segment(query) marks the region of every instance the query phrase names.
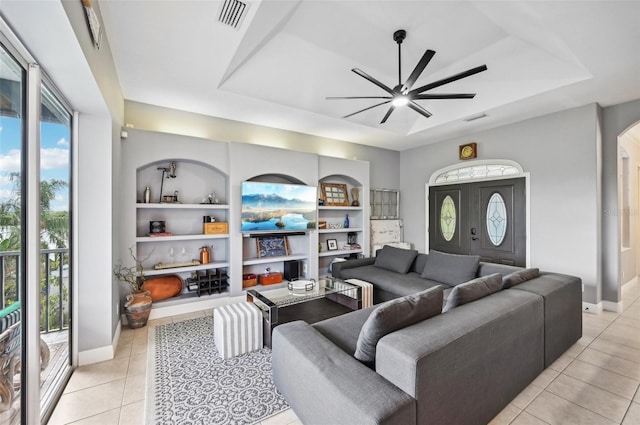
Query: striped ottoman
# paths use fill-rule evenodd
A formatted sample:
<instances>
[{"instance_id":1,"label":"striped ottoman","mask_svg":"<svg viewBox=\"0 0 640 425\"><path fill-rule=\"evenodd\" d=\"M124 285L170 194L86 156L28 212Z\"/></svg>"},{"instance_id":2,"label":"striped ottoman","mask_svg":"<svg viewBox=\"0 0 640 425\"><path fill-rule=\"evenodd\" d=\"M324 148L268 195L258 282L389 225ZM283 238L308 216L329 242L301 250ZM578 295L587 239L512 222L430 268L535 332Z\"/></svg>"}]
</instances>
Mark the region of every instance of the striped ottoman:
<instances>
[{"instance_id":1,"label":"striped ottoman","mask_svg":"<svg viewBox=\"0 0 640 425\"><path fill-rule=\"evenodd\" d=\"M242 302L218 307L213 310L213 322L214 342L219 353L222 358L227 359L251 351L263 348L262 319L262 314L259 308L253 304L248 302Z\"/></svg>"},{"instance_id":2,"label":"striped ottoman","mask_svg":"<svg viewBox=\"0 0 640 425\"><path fill-rule=\"evenodd\" d=\"M362 308L366 308L373 305L373 285L370 283L359 279L351 278L344 281L361 287L362 300Z\"/></svg>"}]
</instances>

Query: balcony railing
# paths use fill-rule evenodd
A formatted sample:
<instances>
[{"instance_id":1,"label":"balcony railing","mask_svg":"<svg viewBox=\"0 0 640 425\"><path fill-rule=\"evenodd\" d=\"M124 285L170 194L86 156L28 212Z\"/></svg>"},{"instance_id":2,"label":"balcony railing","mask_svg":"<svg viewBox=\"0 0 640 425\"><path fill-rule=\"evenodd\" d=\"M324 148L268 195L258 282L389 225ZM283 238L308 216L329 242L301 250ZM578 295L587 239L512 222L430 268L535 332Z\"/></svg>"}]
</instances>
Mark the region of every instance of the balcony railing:
<instances>
[{"instance_id":1,"label":"balcony railing","mask_svg":"<svg viewBox=\"0 0 640 425\"><path fill-rule=\"evenodd\" d=\"M40 333L58 332L69 328L69 249L64 247L59 249L41 249L41 263L40 290L41 296L40 305L41 309L40 316ZM0 252L0 309L5 307L20 299L19 284L21 280L22 259L19 251Z\"/></svg>"}]
</instances>

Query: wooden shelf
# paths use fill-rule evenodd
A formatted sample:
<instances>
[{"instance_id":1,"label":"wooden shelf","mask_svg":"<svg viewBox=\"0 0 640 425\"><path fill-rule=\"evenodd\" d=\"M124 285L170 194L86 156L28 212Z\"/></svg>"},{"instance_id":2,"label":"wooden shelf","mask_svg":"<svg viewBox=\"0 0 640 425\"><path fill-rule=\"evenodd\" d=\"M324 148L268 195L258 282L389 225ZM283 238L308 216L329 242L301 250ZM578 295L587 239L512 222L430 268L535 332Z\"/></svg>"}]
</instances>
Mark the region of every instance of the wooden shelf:
<instances>
[{"instance_id":1,"label":"wooden shelf","mask_svg":"<svg viewBox=\"0 0 640 425\"><path fill-rule=\"evenodd\" d=\"M229 262L210 262L210 263L193 266L182 267L162 269L158 270L154 269L150 269L144 270L145 276L149 276L180 273L217 268L225 268L229 267Z\"/></svg>"},{"instance_id":2,"label":"wooden shelf","mask_svg":"<svg viewBox=\"0 0 640 425\"><path fill-rule=\"evenodd\" d=\"M262 264L272 263L277 262L295 260L302 260L307 259L308 255L304 255L295 255L277 256L257 258L258 257L251 258L247 258L243 260L243 266Z\"/></svg>"},{"instance_id":3,"label":"wooden shelf","mask_svg":"<svg viewBox=\"0 0 640 425\"><path fill-rule=\"evenodd\" d=\"M208 210L214 210L219 209L224 210L229 209L229 205L225 204L193 204L171 203L137 203L135 208L142 209L185 209Z\"/></svg>"},{"instance_id":4,"label":"wooden shelf","mask_svg":"<svg viewBox=\"0 0 640 425\"><path fill-rule=\"evenodd\" d=\"M196 234L194 235L180 235L164 236L152 237L146 236L140 237L136 237L136 242L158 242L175 241L198 240L218 239L222 239L229 238L229 234Z\"/></svg>"}]
</instances>

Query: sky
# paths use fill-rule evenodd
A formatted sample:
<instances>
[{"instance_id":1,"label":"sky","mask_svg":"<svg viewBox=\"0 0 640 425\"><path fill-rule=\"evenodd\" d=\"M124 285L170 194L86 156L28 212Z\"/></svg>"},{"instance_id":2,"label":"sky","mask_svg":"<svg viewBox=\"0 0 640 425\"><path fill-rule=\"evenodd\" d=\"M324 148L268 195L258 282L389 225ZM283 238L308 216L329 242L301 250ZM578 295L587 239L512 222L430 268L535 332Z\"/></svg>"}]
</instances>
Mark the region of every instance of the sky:
<instances>
[{"instance_id":1,"label":"sky","mask_svg":"<svg viewBox=\"0 0 640 425\"><path fill-rule=\"evenodd\" d=\"M69 183L70 163L70 128L66 125L43 122L41 126L41 180L59 179ZM13 197L14 182L10 181L9 176L11 172L20 172L21 126L21 120L16 118L0 116L0 202L4 202ZM69 211L69 190L68 186L58 191L56 198L52 203L52 209L58 211Z\"/></svg>"}]
</instances>

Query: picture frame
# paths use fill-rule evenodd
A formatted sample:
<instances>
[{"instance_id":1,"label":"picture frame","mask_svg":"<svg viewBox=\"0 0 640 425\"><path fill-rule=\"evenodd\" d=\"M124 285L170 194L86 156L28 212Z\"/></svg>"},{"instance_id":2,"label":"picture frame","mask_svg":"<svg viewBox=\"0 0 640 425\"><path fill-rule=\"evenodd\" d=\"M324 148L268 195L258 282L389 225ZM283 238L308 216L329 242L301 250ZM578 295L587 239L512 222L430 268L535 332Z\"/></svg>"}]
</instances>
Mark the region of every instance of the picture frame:
<instances>
[{"instance_id":1,"label":"picture frame","mask_svg":"<svg viewBox=\"0 0 640 425\"><path fill-rule=\"evenodd\" d=\"M289 251L288 240L286 236L265 236L256 238L256 242L257 254L258 258L280 256L285 256L289 255Z\"/></svg>"},{"instance_id":2,"label":"picture frame","mask_svg":"<svg viewBox=\"0 0 640 425\"><path fill-rule=\"evenodd\" d=\"M338 244L336 239L327 239L327 249L330 251L338 250Z\"/></svg>"},{"instance_id":3,"label":"picture frame","mask_svg":"<svg viewBox=\"0 0 640 425\"><path fill-rule=\"evenodd\" d=\"M321 188L324 201L326 206L349 206L349 199L348 192L346 184L338 183L321 183Z\"/></svg>"}]
</instances>

